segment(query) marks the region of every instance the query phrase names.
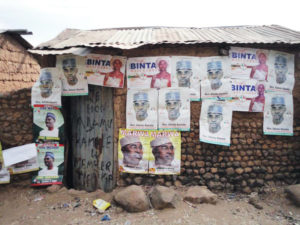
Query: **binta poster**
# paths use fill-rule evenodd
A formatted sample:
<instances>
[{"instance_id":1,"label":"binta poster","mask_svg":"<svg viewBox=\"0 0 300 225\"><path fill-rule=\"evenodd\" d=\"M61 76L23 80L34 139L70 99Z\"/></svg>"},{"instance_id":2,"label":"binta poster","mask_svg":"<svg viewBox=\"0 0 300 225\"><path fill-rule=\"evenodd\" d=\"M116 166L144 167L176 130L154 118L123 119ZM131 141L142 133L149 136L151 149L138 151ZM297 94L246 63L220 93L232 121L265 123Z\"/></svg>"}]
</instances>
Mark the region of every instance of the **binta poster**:
<instances>
[{"instance_id":1,"label":"binta poster","mask_svg":"<svg viewBox=\"0 0 300 225\"><path fill-rule=\"evenodd\" d=\"M39 168L37 160L37 157L33 157L33 158L17 163L8 167L10 174L18 174L30 172L35 171L37 171Z\"/></svg>"},{"instance_id":2,"label":"binta poster","mask_svg":"<svg viewBox=\"0 0 300 225\"><path fill-rule=\"evenodd\" d=\"M126 57L106 55L96 54L91 54L85 57L86 73L88 84L103 86L118 88L123 88L124 84L124 78L126 62Z\"/></svg>"},{"instance_id":3,"label":"binta poster","mask_svg":"<svg viewBox=\"0 0 300 225\"><path fill-rule=\"evenodd\" d=\"M62 145L57 144L53 143L46 143L42 144L37 144L38 157L39 170L37 175L32 178L32 186L37 186L57 184L62 184L63 177L64 163L64 146Z\"/></svg>"},{"instance_id":4,"label":"binta poster","mask_svg":"<svg viewBox=\"0 0 300 225\"><path fill-rule=\"evenodd\" d=\"M232 119L232 109L230 103L224 100L223 101L213 100L203 100L201 108L201 113L200 117L199 126L200 141L202 142L219 145L230 146L231 127Z\"/></svg>"},{"instance_id":5,"label":"binta poster","mask_svg":"<svg viewBox=\"0 0 300 225\"><path fill-rule=\"evenodd\" d=\"M2 146L0 141L0 184L5 184L10 183L10 174L6 167L5 169L5 167L2 153Z\"/></svg>"},{"instance_id":6,"label":"binta poster","mask_svg":"<svg viewBox=\"0 0 300 225\"><path fill-rule=\"evenodd\" d=\"M201 97L202 99L211 98L229 98L231 93L230 94L231 86L231 79L229 79L228 61L227 57L215 56L217 57L209 57L201 58Z\"/></svg>"},{"instance_id":7,"label":"binta poster","mask_svg":"<svg viewBox=\"0 0 300 225\"><path fill-rule=\"evenodd\" d=\"M184 131L190 131L190 97L188 88L164 88L159 90L159 104L158 115L159 129L177 130Z\"/></svg>"},{"instance_id":8,"label":"binta poster","mask_svg":"<svg viewBox=\"0 0 300 225\"><path fill-rule=\"evenodd\" d=\"M282 52L274 51L270 51L270 58L268 62L270 72L269 73L268 83L267 88L268 91L280 91L292 93L293 88L294 88L295 79L294 74L294 55Z\"/></svg>"},{"instance_id":9,"label":"binta poster","mask_svg":"<svg viewBox=\"0 0 300 225\"><path fill-rule=\"evenodd\" d=\"M127 88L138 88L142 89L153 88L160 88L171 87L171 58L167 56L159 56L155 57L144 57L128 58L127 63Z\"/></svg>"},{"instance_id":10,"label":"binta poster","mask_svg":"<svg viewBox=\"0 0 300 225\"><path fill-rule=\"evenodd\" d=\"M177 131L149 131L149 139L151 150L149 161L149 173L152 174L168 175L173 174L180 174L181 160L181 133Z\"/></svg>"},{"instance_id":11,"label":"binta poster","mask_svg":"<svg viewBox=\"0 0 300 225\"><path fill-rule=\"evenodd\" d=\"M171 86L174 87L182 87L189 88L190 90L190 100L193 101L200 101L200 79L201 81L200 72L200 58L198 57L180 56L173 56L171 57L172 71L172 82Z\"/></svg>"},{"instance_id":12,"label":"binta poster","mask_svg":"<svg viewBox=\"0 0 300 225\"><path fill-rule=\"evenodd\" d=\"M264 111L264 118L263 129L265 135L278 135L293 136L293 97L291 94L283 92L282 93L278 92L267 92L265 95L266 99Z\"/></svg>"},{"instance_id":13,"label":"binta poster","mask_svg":"<svg viewBox=\"0 0 300 225\"><path fill-rule=\"evenodd\" d=\"M269 51L261 49L244 48L236 47L231 47L229 52L229 56L231 68L231 78L238 79L254 79L262 81L268 81L268 74L269 70L268 67L268 63Z\"/></svg>"},{"instance_id":14,"label":"binta poster","mask_svg":"<svg viewBox=\"0 0 300 225\"><path fill-rule=\"evenodd\" d=\"M31 93L31 103L33 107L35 107L41 105L51 105L59 107L61 107L62 84L61 80L59 76L59 71L55 68L44 68L42 69L41 69L39 78L32 88Z\"/></svg>"},{"instance_id":15,"label":"binta poster","mask_svg":"<svg viewBox=\"0 0 300 225\"><path fill-rule=\"evenodd\" d=\"M85 58L80 56L70 55L58 55L56 58L56 68L59 70L60 76L62 80L62 96L73 96L88 95L88 84L87 79L85 75Z\"/></svg>"},{"instance_id":16,"label":"binta poster","mask_svg":"<svg viewBox=\"0 0 300 225\"><path fill-rule=\"evenodd\" d=\"M144 174L148 173L148 166L150 150L149 139L149 131L138 130L126 129L120 129L119 132L118 158L119 166L119 170L120 172Z\"/></svg>"},{"instance_id":17,"label":"binta poster","mask_svg":"<svg viewBox=\"0 0 300 225\"><path fill-rule=\"evenodd\" d=\"M42 107L38 107L34 108L33 112L33 116L34 128L33 126L34 141L37 143L44 142L53 141L61 143L64 143L64 119L62 114L59 108L50 106L44 106Z\"/></svg>"},{"instance_id":18,"label":"binta poster","mask_svg":"<svg viewBox=\"0 0 300 225\"><path fill-rule=\"evenodd\" d=\"M157 129L158 121L158 110L157 106L158 98L158 91L155 89L128 89L127 93L126 114L126 128L131 129Z\"/></svg>"}]
</instances>

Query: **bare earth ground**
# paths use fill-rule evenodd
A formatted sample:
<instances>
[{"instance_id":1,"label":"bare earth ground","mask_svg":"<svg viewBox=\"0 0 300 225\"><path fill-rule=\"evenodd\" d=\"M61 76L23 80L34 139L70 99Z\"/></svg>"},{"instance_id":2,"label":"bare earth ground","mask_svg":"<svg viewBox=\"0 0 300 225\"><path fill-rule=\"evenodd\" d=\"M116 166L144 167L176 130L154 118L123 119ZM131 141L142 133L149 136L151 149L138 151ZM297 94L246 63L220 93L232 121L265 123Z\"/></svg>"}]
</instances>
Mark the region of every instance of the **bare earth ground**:
<instances>
[{"instance_id":1,"label":"bare earth ground","mask_svg":"<svg viewBox=\"0 0 300 225\"><path fill-rule=\"evenodd\" d=\"M206 204L196 205L188 204L184 201L180 201L180 205L175 209L154 210L138 213L127 213L114 204L104 213L110 215L111 221L100 221L104 214L100 214L92 205L92 200L100 197L106 200L112 199L112 194L105 194L100 190L95 192L89 193L81 191L68 190L64 188L54 193L47 192L45 188L30 188L28 182L22 182L0 186L0 225L38 225L43 224L52 225L68 224L66 225L89 224L118 224L122 225L145 224L193 224L216 225L247 225L300 224L300 208L295 207L285 196L283 192L283 188L269 188L266 194L259 195L260 198L259 203L264 207L261 211L248 203L249 196L241 194L227 193L218 193L219 199L217 205ZM187 187L175 188L182 197ZM148 191L150 187L144 187Z\"/></svg>"}]
</instances>

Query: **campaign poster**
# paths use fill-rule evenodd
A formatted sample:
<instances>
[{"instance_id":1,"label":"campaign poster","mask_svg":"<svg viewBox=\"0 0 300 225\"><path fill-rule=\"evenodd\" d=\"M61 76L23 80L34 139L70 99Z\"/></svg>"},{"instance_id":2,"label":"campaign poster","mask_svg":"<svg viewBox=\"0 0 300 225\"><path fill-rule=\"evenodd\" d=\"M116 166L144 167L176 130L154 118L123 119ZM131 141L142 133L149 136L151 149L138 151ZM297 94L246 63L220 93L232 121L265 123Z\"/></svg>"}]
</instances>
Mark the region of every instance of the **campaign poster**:
<instances>
[{"instance_id":1,"label":"campaign poster","mask_svg":"<svg viewBox=\"0 0 300 225\"><path fill-rule=\"evenodd\" d=\"M37 171L39 168L37 160L37 157L33 157L33 158L17 163L7 168L9 169L10 174L18 174L30 172L35 171Z\"/></svg>"},{"instance_id":2,"label":"campaign poster","mask_svg":"<svg viewBox=\"0 0 300 225\"><path fill-rule=\"evenodd\" d=\"M127 88L139 88L143 89L152 88L160 88L171 87L171 57L165 56L159 56L155 57L144 57L128 58L126 70L127 70Z\"/></svg>"},{"instance_id":3,"label":"campaign poster","mask_svg":"<svg viewBox=\"0 0 300 225\"><path fill-rule=\"evenodd\" d=\"M241 97L240 98L236 98L228 99L227 101L229 105L230 103L230 105L232 109L232 111L248 112L249 110L250 105L251 101L251 100Z\"/></svg>"},{"instance_id":4,"label":"campaign poster","mask_svg":"<svg viewBox=\"0 0 300 225\"><path fill-rule=\"evenodd\" d=\"M38 157L39 170L37 175L32 178L32 186L37 186L57 184L62 184L63 177L64 163L64 146L59 144L49 143L45 143L43 144L37 144Z\"/></svg>"},{"instance_id":5,"label":"campaign poster","mask_svg":"<svg viewBox=\"0 0 300 225\"><path fill-rule=\"evenodd\" d=\"M126 57L106 55L96 54L90 54L85 57L86 73L88 84L118 88L123 88L124 84L124 78L126 62Z\"/></svg>"},{"instance_id":6,"label":"campaign poster","mask_svg":"<svg viewBox=\"0 0 300 225\"><path fill-rule=\"evenodd\" d=\"M219 145L230 146L231 127L232 119L232 109L230 103L225 100L221 101L215 100L203 100L201 108L201 113L200 117L199 126L200 141L202 142Z\"/></svg>"},{"instance_id":7,"label":"campaign poster","mask_svg":"<svg viewBox=\"0 0 300 225\"><path fill-rule=\"evenodd\" d=\"M42 107L38 107L33 109L33 116L34 128L33 126L34 141L37 143L53 141L61 143L64 143L64 119L62 114L59 108L50 106L44 106Z\"/></svg>"},{"instance_id":8,"label":"campaign poster","mask_svg":"<svg viewBox=\"0 0 300 225\"><path fill-rule=\"evenodd\" d=\"M264 112L264 117L263 130L265 135L276 135L293 136L293 97L291 94L283 92L267 92L265 95L266 98Z\"/></svg>"},{"instance_id":9,"label":"campaign poster","mask_svg":"<svg viewBox=\"0 0 300 225\"><path fill-rule=\"evenodd\" d=\"M2 146L0 141L0 184L3 184L10 183L10 174L6 167L5 169L5 167L2 153Z\"/></svg>"},{"instance_id":10,"label":"campaign poster","mask_svg":"<svg viewBox=\"0 0 300 225\"><path fill-rule=\"evenodd\" d=\"M160 130L165 129L171 130L190 131L190 97L189 93L188 88L164 88L159 90L159 103L158 116L159 128Z\"/></svg>"},{"instance_id":11,"label":"campaign poster","mask_svg":"<svg viewBox=\"0 0 300 225\"><path fill-rule=\"evenodd\" d=\"M172 56L171 58L172 70L172 79L171 77L172 82L171 86L174 87L180 87L189 88L190 92L190 100L193 101L200 101L200 79L201 81L200 72L200 58L198 57L180 56Z\"/></svg>"},{"instance_id":12,"label":"campaign poster","mask_svg":"<svg viewBox=\"0 0 300 225\"><path fill-rule=\"evenodd\" d=\"M149 140L149 131L140 130L126 129L119 129L118 155L119 169L120 172L145 174L148 173L148 169L149 155L151 150Z\"/></svg>"},{"instance_id":13,"label":"campaign poster","mask_svg":"<svg viewBox=\"0 0 300 225\"><path fill-rule=\"evenodd\" d=\"M149 160L149 173L152 174L163 175L180 174L181 160L181 133L177 131L149 131L150 136L149 140L151 149Z\"/></svg>"},{"instance_id":14,"label":"campaign poster","mask_svg":"<svg viewBox=\"0 0 300 225\"><path fill-rule=\"evenodd\" d=\"M231 69L231 78L238 79L254 79L262 81L268 81L268 71L269 73L268 64L269 51L261 49L244 48L238 47L231 47L229 53L229 57Z\"/></svg>"},{"instance_id":15,"label":"campaign poster","mask_svg":"<svg viewBox=\"0 0 300 225\"><path fill-rule=\"evenodd\" d=\"M88 84L87 79L85 75L85 58L80 56L70 55L58 55L56 58L56 67L59 71L60 75L61 80L62 78L62 96L73 96L88 95Z\"/></svg>"},{"instance_id":16,"label":"campaign poster","mask_svg":"<svg viewBox=\"0 0 300 225\"><path fill-rule=\"evenodd\" d=\"M44 68L40 70L40 74L39 78L36 82L32 88L31 93L31 103L33 107L35 107L41 105L51 105L59 107L61 107L62 84L62 82L59 76L59 72L57 68Z\"/></svg>"},{"instance_id":17,"label":"campaign poster","mask_svg":"<svg viewBox=\"0 0 300 225\"><path fill-rule=\"evenodd\" d=\"M219 98L224 99L228 99L232 97L231 89L232 87L232 79L226 78L218 80L218 84L219 85L215 86L216 84L210 80L206 79L207 80L201 80L201 99L215 99Z\"/></svg>"},{"instance_id":18,"label":"campaign poster","mask_svg":"<svg viewBox=\"0 0 300 225\"><path fill-rule=\"evenodd\" d=\"M294 55L282 52L274 51L270 51L270 59L268 62L270 70L267 88L267 91L282 91L292 93L292 91L294 87L295 80L294 73Z\"/></svg>"},{"instance_id":19,"label":"campaign poster","mask_svg":"<svg viewBox=\"0 0 300 225\"><path fill-rule=\"evenodd\" d=\"M128 89L127 93L126 114L126 129L157 129L158 125L158 103L157 105L158 99L158 91L155 89Z\"/></svg>"}]
</instances>

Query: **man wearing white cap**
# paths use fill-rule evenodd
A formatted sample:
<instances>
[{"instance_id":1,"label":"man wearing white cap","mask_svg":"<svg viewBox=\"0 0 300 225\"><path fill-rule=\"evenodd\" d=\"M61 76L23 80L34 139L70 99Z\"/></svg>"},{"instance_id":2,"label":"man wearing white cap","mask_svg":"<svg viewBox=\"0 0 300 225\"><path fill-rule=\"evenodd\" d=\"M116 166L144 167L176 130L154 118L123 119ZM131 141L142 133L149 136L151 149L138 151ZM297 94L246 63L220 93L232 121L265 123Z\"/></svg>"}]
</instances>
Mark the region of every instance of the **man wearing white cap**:
<instances>
[{"instance_id":1,"label":"man wearing white cap","mask_svg":"<svg viewBox=\"0 0 300 225\"><path fill-rule=\"evenodd\" d=\"M40 76L40 85L39 85L41 96L44 98L48 98L52 93L52 89L54 84L52 80L52 74L50 72L46 71L42 71L41 75Z\"/></svg>"},{"instance_id":2,"label":"man wearing white cap","mask_svg":"<svg viewBox=\"0 0 300 225\"><path fill-rule=\"evenodd\" d=\"M143 146L139 138L140 137L130 136L126 136L120 139L121 150L123 154L123 161L121 162L119 161L120 166L135 168L141 167L140 162L142 160L143 156Z\"/></svg>"},{"instance_id":3,"label":"man wearing white cap","mask_svg":"<svg viewBox=\"0 0 300 225\"><path fill-rule=\"evenodd\" d=\"M273 97L271 101L271 112L273 119L273 124L278 125L282 123L284 119L284 113L286 112L286 108L285 101L284 97L280 96L275 96L277 97Z\"/></svg>"},{"instance_id":4,"label":"man wearing white cap","mask_svg":"<svg viewBox=\"0 0 300 225\"><path fill-rule=\"evenodd\" d=\"M207 119L209 128L209 132L212 133L216 133L221 130L221 123L223 119L223 110L222 106L214 104L213 105L209 105L207 113Z\"/></svg>"},{"instance_id":5,"label":"man wearing white cap","mask_svg":"<svg viewBox=\"0 0 300 225\"><path fill-rule=\"evenodd\" d=\"M180 96L180 92L178 91L174 91L170 92L167 92L165 96L165 101L166 109L168 112L168 116L169 120L176 120L180 115L181 101Z\"/></svg>"},{"instance_id":6,"label":"man wearing white cap","mask_svg":"<svg viewBox=\"0 0 300 225\"><path fill-rule=\"evenodd\" d=\"M39 136L44 137L58 137L59 135L59 130L55 127L56 117L54 113L50 112L49 111L46 115L45 122L47 129L41 130Z\"/></svg>"},{"instance_id":7,"label":"man wearing white cap","mask_svg":"<svg viewBox=\"0 0 300 225\"><path fill-rule=\"evenodd\" d=\"M133 95L133 104L136 115L136 120L141 121L145 120L148 116L147 110L148 110L150 105L149 104L148 93L144 92L138 92Z\"/></svg>"},{"instance_id":8,"label":"man wearing white cap","mask_svg":"<svg viewBox=\"0 0 300 225\"><path fill-rule=\"evenodd\" d=\"M211 87L212 90L216 90L220 88L222 85L221 78L223 77L222 62L220 61L212 61L207 63L207 72L208 80L210 81Z\"/></svg>"},{"instance_id":9,"label":"man wearing white cap","mask_svg":"<svg viewBox=\"0 0 300 225\"><path fill-rule=\"evenodd\" d=\"M283 84L286 80L286 74L288 71L287 62L287 58L285 56L281 55L277 55L275 58L275 62L274 65L276 77L276 82L279 84Z\"/></svg>"},{"instance_id":10,"label":"man wearing white cap","mask_svg":"<svg viewBox=\"0 0 300 225\"><path fill-rule=\"evenodd\" d=\"M181 87L190 87L190 79L192 75L192 64L190 60L183 59L185 60L181 60L176 63L176 73L178 81L178 86Z\"/></svg>"}]
</instances>

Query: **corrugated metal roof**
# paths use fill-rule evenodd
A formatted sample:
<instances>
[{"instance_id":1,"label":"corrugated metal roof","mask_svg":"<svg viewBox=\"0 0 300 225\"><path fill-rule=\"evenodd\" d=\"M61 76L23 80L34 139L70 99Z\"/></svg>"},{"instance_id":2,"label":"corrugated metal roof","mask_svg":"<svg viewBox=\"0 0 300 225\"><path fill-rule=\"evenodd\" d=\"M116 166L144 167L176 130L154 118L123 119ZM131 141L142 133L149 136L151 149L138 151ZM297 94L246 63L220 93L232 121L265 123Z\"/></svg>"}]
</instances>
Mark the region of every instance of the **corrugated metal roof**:
<instances>
[{"instance_id":1,"label":"corrugated metal roof","mask_svg":"<svg viewBox=\"0 0 300 225\"><path fill-rule=\"evenodd\" d=\"M277 25L263 26L245 26L223 27L201 28L185 28L163 27L117 28L112 29L88 30L66 29L55 38L47 42L41 44L34 49L38 50L64 49L74 47L111 47L123 49L130 49L139 47L143 45L154 44L161 44L165 43L170 44L184 44L207 43L247 44L287 44L291 45L300 44L300 32L296 31Z\"/></svg>"}]
</instances>

